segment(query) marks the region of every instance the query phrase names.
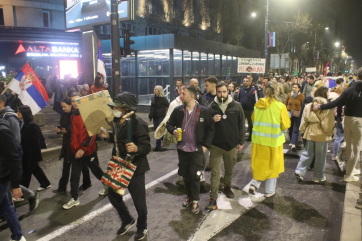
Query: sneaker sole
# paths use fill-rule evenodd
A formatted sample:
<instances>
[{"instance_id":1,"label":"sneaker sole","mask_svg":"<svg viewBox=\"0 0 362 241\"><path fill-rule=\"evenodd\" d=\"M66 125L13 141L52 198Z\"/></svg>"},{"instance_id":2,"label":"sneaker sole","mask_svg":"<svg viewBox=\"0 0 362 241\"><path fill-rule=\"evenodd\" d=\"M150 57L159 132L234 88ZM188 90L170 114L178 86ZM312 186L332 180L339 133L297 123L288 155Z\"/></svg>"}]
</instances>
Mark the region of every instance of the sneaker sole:
<instances>
[{"instance_id":1,"label":"sneaker sole","mask_svg":"<svg viewBox=\"0 0 362 241\"><path fill-rule=\"evenodd\" d=\"M39 189L41 188L36 189L37 192L41 192L46 190L52 187L51 186L50 184L48 187L43 188Z\"/></svg>"},{"instance_id":2,"label":"sneaker sole","mask_svg":"<svg viewBox=\"0 0 362 241\"><path fill-rule=\"evenodd\" d=\"M147 235L148 231L147 231L143 234L145 235L135 240L143 240Z\"/></svg>"},{"instance_id":3,"label":"sneaker sole","mask_svg":"<svg viewBox=\"0 0 362 241\"><path fill-rule=\"evenodd\" d=\"M63 209L68 210L74 207L75 206L79 206L80 205L80 201L79 203L75 203L73 206L69 207L64 207L63 205Z\"/></svg>"},{"instance_id":4,"label":"sneaker sole","mask_svg":"<svg viewBox=\"0 0 362 241\"><path fill-rule=\"evenodd\" d=\"M264 195L266 198L273 197L275 194L275 192L273 193L264 194Z\"/></svg>"},{"instance_id":5,"label":"sneaker sole","mask_svg":"<svg viewBox=\"0 0 362 241\"><path fill-rule=\"evenodd\" d=\"M135 226L136 222L134 219L133 224L131 222L131 225L122 233L118 234L118 236L120 236L125 234L129 231L128 230Z\"/></svg>"}]
</instances>

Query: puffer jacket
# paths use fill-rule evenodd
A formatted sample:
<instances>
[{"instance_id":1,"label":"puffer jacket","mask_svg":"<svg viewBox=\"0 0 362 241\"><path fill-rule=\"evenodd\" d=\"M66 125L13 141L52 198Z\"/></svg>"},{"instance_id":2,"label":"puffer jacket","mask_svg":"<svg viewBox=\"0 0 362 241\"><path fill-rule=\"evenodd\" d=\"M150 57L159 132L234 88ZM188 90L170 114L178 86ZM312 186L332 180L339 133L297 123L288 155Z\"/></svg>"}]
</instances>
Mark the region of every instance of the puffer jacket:
<instances>
[{"instance_id":1,"label":"puffer jacket","mask_svg":"<svg viewBox=\"0 0 362 241\"><path fill-rule=\"evenodd\" d=\"M313 104L315 103L324 104L328 103L326 99L321 97L315 97L312 103L306 105L303 114L301 121L301 124L299 129L301 133L304 133L303 138L311 141L320 142L326 142L331 140L333 132L334 126L334 113L333 109L319 111L313 111Z\"/></svg>"}]
</instances>

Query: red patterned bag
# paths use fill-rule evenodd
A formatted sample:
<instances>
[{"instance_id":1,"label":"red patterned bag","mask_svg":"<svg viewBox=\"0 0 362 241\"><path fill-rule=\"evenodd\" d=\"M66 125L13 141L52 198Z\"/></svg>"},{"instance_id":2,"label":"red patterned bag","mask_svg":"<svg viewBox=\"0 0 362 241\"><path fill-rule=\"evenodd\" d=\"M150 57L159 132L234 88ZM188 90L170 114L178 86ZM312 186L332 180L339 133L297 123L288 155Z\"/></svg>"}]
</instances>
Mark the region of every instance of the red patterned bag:
<instances>
[{"instance_id":1,"label":"red patterned bag","mask_svg":"<svg viewBox=\"0 0 362 241\"><path fill-rule=\"evenodd\" d=\"M106 172L103 175L101 180L103 184L104 184L111 188L117 193L120 195L124 195L125 191L128 186L131 179L137 166L133 164L132 163L131 161L127 161L119 157L115 156L113 156L108 163Z\"/></svg>"}]
</instances>

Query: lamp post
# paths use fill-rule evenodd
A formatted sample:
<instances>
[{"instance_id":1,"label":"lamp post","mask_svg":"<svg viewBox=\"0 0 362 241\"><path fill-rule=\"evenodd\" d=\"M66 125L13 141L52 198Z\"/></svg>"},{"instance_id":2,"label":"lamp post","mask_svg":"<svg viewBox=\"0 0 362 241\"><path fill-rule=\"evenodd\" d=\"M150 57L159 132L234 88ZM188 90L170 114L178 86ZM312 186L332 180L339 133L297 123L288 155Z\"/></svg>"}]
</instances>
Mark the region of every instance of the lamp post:
<instances>
[{"instance_id":1,"label":"lamp post","mask_svg":"<svg viewBox=\"0 0 362 241\"><path fill-rule=\"evenodd\" d=\"M264 50L265 64L265 71L267 74L268 70L268 48L269 32L268 34L269 28L269 0L266 0L266 6L265 23L265 31L264 36L265 34L264 45Z\"/></svg>"}]
</instances>

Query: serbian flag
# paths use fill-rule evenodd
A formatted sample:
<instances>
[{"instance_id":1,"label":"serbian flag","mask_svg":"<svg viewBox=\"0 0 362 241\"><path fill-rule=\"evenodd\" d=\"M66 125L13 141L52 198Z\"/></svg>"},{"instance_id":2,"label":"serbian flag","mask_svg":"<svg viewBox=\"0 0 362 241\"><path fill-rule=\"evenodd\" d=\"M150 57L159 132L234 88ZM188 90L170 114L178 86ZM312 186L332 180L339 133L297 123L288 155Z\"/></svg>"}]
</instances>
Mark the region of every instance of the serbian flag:
<instances>
[{"instance_id":1,"label":"serbian flag","mask_svg":"<svg viewBox=\"0 0 362 241\"><path fill-rule=\"evenodd\" d=\"M100 43L100 41L98 41L98 48L97 65L97 73L98 73L103 76L104 81L107 82L106 71L105 72L104 60L102 55L102 51Z\"/></svg>"},{"instance_id":2,"label":"serbian flag","mask_svg":"<svg viewBox=\"0 0 362 241\"><path fill-rule=\"evenodd\" d=\"M327 62L324 68L324 76L327 76L330 71L330 62Z\"/></svg>"},{"instance_id":3,"label":"serbian flag","mask_svg":"<svg viewBox=\"0 0 362 241\"><path fill-rule=\"evenodd\" d=\"M18 94L19 98L24 105L27 105L31 108L33 116L34 115L47 105L48 100L48 96L46 91L44 87L34 71L27 62L21 69L19 73L14 77L8 85L8 88Z\"/></svg>"}]
</instances>

